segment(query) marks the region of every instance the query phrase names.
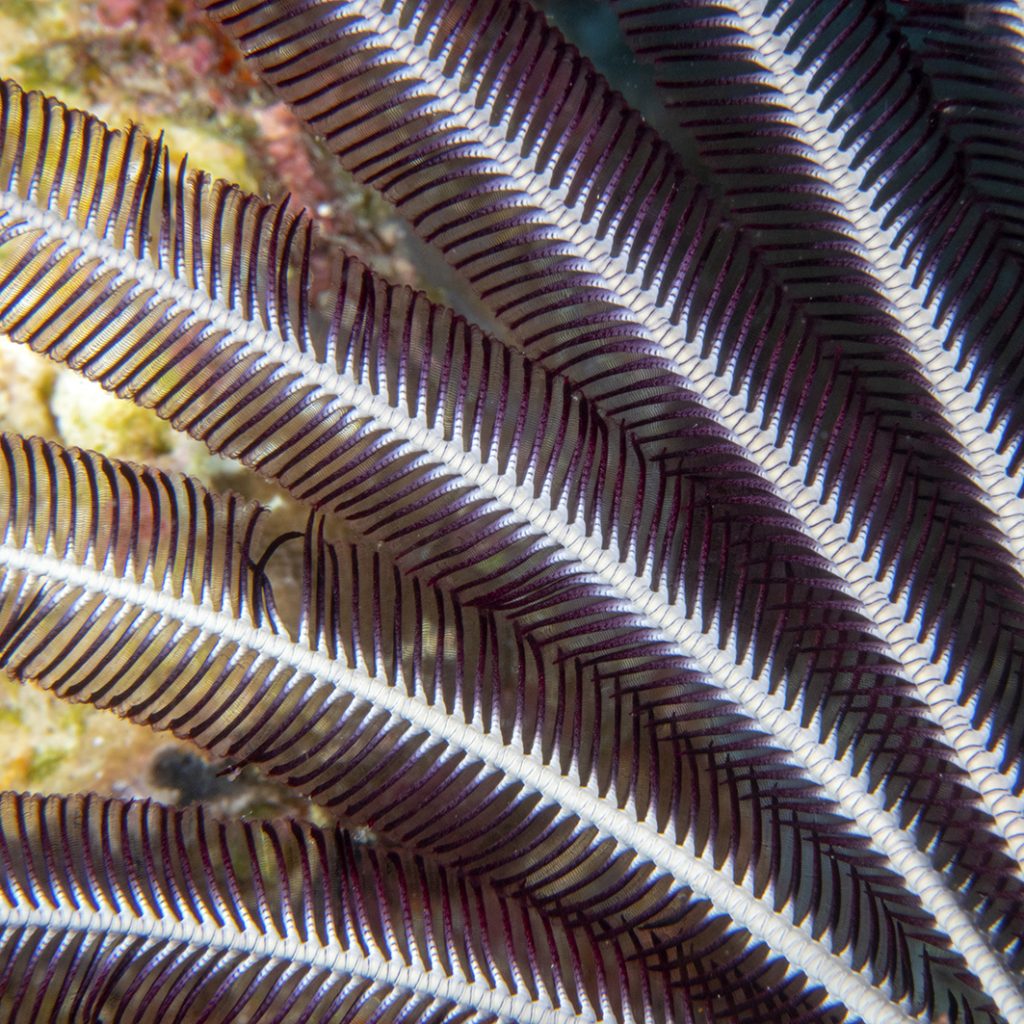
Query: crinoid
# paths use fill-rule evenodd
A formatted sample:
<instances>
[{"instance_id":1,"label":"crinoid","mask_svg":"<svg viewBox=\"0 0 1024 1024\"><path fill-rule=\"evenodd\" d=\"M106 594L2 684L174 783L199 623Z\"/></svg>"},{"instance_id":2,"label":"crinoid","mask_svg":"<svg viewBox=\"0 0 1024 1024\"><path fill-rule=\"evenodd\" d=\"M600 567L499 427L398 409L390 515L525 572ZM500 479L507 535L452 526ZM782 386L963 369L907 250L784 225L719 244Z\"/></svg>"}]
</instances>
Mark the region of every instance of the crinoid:
<instances>
[{"instance_id":1,"label":"crinoid","mask_svg":"<svg viewBox=\"0 0 1024 1024\"><path fill-rule=\"evenodd\" d=\"M0 94L0 327L280 485L310 512L298 529L275 528L264 509L181 477L14 435L0 440L0 664L17 677L187 738L230 763L254 765L324 807L339 825L321 830L287 821L224 823L205 813L86 797L5 796L0 804L0 1010L7 1021L395 1022L546 1021L899 1022L918 1017L1024 1022L1024 819L1021 796L1024 526L1022 518L1021 20L1008 4L861 0L612 1L626 43L652 67L666 143L537 12L518 0L204 0L209 14L356 177L380 190L457 271L484 311L481 328L318 242L308 215L171 164L162 146L7 83ZM311 266L334 267L329 303L312 294Z\"/></svg>"}]
</instances>

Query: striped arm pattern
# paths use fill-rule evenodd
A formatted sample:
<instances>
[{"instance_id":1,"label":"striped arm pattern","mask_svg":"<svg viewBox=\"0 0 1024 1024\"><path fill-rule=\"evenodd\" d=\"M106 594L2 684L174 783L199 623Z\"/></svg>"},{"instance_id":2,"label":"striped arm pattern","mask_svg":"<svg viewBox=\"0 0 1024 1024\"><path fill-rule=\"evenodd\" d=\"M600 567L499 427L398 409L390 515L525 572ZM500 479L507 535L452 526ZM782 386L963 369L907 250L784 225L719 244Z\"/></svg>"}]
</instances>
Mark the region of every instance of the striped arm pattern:
<instances>
[{"instance_id":1,"label":"striped arm pattern","mask_svg":"<svg viewBox=\"0 0 1024 1024\"><path fill-rule=\"evenodd\" d=\"M3 850L26 871L6 891L11 941L0 1005L58 1016L61 1002L143 1021L159 996L178 1019L220 1019L228 989L247 1019L430 1020L862 1020L873 1024L922 1016L1024 1022L1024 814L1018 377L1022 319L1012 178L1015 105L994 98L1015 59L1016 20L1000 6L962 46L953 29L961 4L607 0L637 58L653 63L660 103L694 145L661 141L535 10L517 0L203 0L260 71L356 175L383 192L464 278L498 327L495 335L327 250L307 215L170 164L164 147L6 83L0 95L0 328L280 484L312 512L300 532L268 537L265 512L186 480L17 437L3 438L0 662L18 677L188 737L219 756L260 766L392 852L397 891L342 832L217 824L215 830L157 808L8 798ZM61 808L123 868L73 860ZM313 299L311 266L335 266L328 304ZM189 927L162 931L162 904L193 907ZM350 933L388 937L353 967ZM302 565L297 603L277 576L289 562ZM351 891L356 922L325 901ZM174 881L147 903L143 875ZM283 850L269 879L259 843Z\"/></svg>"}]
</instances>

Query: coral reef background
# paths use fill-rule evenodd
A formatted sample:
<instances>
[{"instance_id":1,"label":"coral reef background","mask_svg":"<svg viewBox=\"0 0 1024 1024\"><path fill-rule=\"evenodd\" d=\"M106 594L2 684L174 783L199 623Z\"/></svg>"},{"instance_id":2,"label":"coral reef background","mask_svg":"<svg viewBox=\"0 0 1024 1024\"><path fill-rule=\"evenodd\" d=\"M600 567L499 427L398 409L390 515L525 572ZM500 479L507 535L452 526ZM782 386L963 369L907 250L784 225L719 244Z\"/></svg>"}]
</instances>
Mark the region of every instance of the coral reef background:
<instances>
[{"instance_id":1,"label":"coral reef background","mask_svg":"<svg viewBox=\"0 0 1024 1024\"><path fill-rule=\"evenodd\" d=\"M0 72L76 106L95 111L114 128L137 122L153 135L162 133L173 155L266 196L291 195L297 204L315 211L325 231L393 280L416 284L419 280L403 226L385 203L352 181L330 156L310 145L292 114L256 81L229 44L191 4L172 0L9 0L0 7ZM298 811L294 797L248 773L227 780L184 744L83 705L71 705L0 675L0 788L48 793L86 791L122 796L155 796L170 803L201 799L225 813ZM171 428L152 413L118 399L23 346L0 345L0 427L170 469L190 472L215 488L236 490L259 500L283 504L284 498L240 469L209 454L203 446Z\"/></svg>"}]
</instances>

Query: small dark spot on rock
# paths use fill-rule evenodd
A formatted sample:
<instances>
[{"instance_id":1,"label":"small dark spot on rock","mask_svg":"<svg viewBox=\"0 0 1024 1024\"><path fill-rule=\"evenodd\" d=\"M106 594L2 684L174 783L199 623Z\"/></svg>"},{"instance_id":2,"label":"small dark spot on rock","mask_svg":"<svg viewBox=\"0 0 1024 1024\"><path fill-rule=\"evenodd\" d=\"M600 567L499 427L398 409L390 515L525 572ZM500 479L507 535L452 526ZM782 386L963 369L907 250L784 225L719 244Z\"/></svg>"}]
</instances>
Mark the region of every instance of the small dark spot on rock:
<instances>
[{"instance_id":1,"label":"small dark spot on rock","mask_svg":"<svg viewBox=\"0 0 1024 1024\"><path fill-rule=\"evenodd\" d=\"M151 770L152 783L162 788L177 790L179 794L178 803L182 805L211 800L224 795L231 790L232 780L219 776L219 766L209 764L193 753L175 748L169 748L158 753L154 759Z\"/></svg>"}]
</instances>

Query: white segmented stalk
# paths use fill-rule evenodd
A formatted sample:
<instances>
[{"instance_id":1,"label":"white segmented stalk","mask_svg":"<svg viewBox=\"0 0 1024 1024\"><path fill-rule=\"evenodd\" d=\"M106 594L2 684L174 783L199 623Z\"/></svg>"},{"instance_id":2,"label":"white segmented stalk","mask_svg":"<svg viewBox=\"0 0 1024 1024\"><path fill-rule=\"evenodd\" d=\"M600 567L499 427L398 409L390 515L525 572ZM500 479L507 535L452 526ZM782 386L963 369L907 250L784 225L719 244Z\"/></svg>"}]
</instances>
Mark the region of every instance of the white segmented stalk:
<instances>
[{"instance_id":1,"label":"white segmented stalk","mask_svg":"<svg viewBox=\"0 0 1024 1024\"><path fill-rule=\"evenodd\" d=\"M872 267L880 293L888 300L888 311L900 325L901 335L910 343L921 375L942 407L950 433L970 456L970 467L1019 574L1024 578L1024 502L1017 495L1021 483L1009 469L1014 447L1000 453L991 416L971 398L970 365L958 370L952 335L954 309L938 324L928 312L928 275L915 287L908 243L898 246L899 221L885 227L886 205L877 203L877 196L885 184L884 178L869 188L861 184L872 163L869 158L859 172L851 167L862 151L856 145L842 150L843 126L832 130L829 111L821 112L811 87L817 63L799 71L800 52L785 52L790 33L779 31L779 19L761 15L756 3L737 0L736 25L751 39L751 49L785 100L792 116L788 123L802 136L807 152L813 154L819 177L840 203L850 230L847 236L866 265ZM930 305L939 306L938 294Z\"/></svg>"},{"instance_id":2,"label":"white segmented stalk","mask_svg":"<svg viewBox=\"0 0 1024 1024\"><path fill-rule=\"evenodd\" d=\"M903 831L897 821L850 771L835 760L835 752L817 742L795 714L785 709L780 694L768 694L766 682L755 679L738 661L733 645L723 652L698 627L640 579L634 562L620 563L577 523L570 525L564 512L516 485L511 471L501 476L474 451L466 451L426 425L422 418L413 420L362 385L301 353L296 347L146 261L142 261L104 239L64 221L59 236L89 258L117 267L131 281L164 295L248 343L268 359L336 396L341 404L358 409L441 465L464 477L518 517L527 527L552 537L617 594L624 607L641 611L653 629L665 632L713 683L723 689L787 751L878 847L909 886L922 885L922 902L961 949L975 950L973 926L945 890L941 879ZM60 215L40 209L16 197L5 197L6 208L31 228L49 232ZM979 949L979 957L991 959L994 966L981 965L989 973L1002 968L987 949ZM662 865L671 874L712 897L689 877ZM763 936L775 950L785 953L782 945ZM825 988L841 1000L834 981ZM714 865L699 861L703 871L714 871ZM746 898L758 904L749 889L743 888ZM810 974L812 969L801 960L800 966ZM787 927L806 935L789 921ZM814 975L825 986L827 978Z\"/></svg>"},{"instance_id":3,"label":"white segmented stalk","mask_svg":"<svg viewBox=\"0 0 1024 1024\"><path fill-rule=\"evenodd\" d=\"M197 317L208 318L254 345L263 354L320 385L464 477L522 518L528 527L546 532L617 593L625 607L640 609L654 627L667 633L710 679L727 691L758 723L764 726L836 803L848 813L920 897L1004 1009L1024 1012L1010 979L946 889L941 878L899 826L898 822L834 754L801 726L799 716L785 709L780 696L768 694L766 683L752 677L732 646L723 652L699 628L639 579L635 563L620 563L576 524L569 525L561 508L554 513L508 475L501 477L473 452L465 452L418 420L410 420L363 386L338 375L285 342L163 271L68 223L56 215L8 195L4 208L40 230L55 231L90 257L106 260L141 283L193 309ZM593 225L571 225L564 201L551 207L568 224L567 233L588 259L599 264L619 284L641 319L645 313L658 341L669 348L679 329L651 307L621 257L616 257L604 240L589 233ZM484 111L478 111L449 82L444 99L499 153L509 149L499 126L491 126ZM712 373L709 379L707 361L698 360L691 372L705 394L724 394L727 414L743 410ZM848 979L836 979L832 968L824 972L832 982L808 966L805 949L796 963L843 1001L836 985L848 986ZM752 443L762 436L751 415L724 417L733 430L746 427ZM389 40L415 67L419 49L396 27L399 38ZM788 932L766 940L782 953L794 941ZM537 202L544 189L534 180L532 191ZM728 893L715 903L725 909L732 900ZM748 919L753 911L748 907L741 922L755 930ZM686 883L712 896L687 877ZM788 921L790 930L808 938ZM756 905L748 890L737 886ZM839 958L826 954L835 965Z\"/></svg>"},{"instance_id":4,"label":"white segmented stalk","mask_svg":"<svg viewBox=\"0 0 1024 1024\"><path fill-rule=\"evenodd\" d=\"M873 207L882 181L869 190L861 187L863 173L851 168L860 151L841 148L843 126L831 131L829 112L821 112L810 88L816 66L799 71L799 53L786 53L787 34L778 32L778 20L759 15L756 3L738 4L736 23L751 40L751 48L792 111L789 123L802 134L808 152L815 155L820 179L829 185L854 231L849 236L865 263L877 271L877 283L916 358L921 375L944 411L949 432L968 456L972 473L1018 573L1024 580L1024 502L1017 496L1020 483L1008 470L1013 449L1000 453L990 417L970 396L970 365L958 370L956 354L945 346L953 320L953 310L940 325L934 325L926 310L927 278L915 287L913 269L903 266L907 251L896 247L899 224L884 227L885 206ZM843 572L850 590L862 603L879 636L884 638L957 755L958 760L1024 873L1024 804L983 735L972 727L956 688L947 684L934 648L917 639L924 633L921 612L913 613L905 600L893 601L884 583L879 554L869 555L845 540L850 530L830 528L839 516L836 500L813 494L828 516L813 520L796 473L781 465L785 498L800 512L823 553ZM749 448L763 459L770 456L766 446L753 448L754 424L734 422Z\"/></svg>"},{"instance_id":5,"label":"white segmented stalk","mask_svg":"<svg viewBox=\"0 0 1024 1024\"><path fill-rule=\"evenodd\" d=\"M586 786L563 776L535 754L524 752L516 737L511 744L426 703L423 699L299 645L288 638L214 610L193 605L137 582L6 543L0 544L0 565L12 571L105 596L106 600L128 605L257 653L259 659L295 670L284 686L291 690L306 675L333 687L332 701L340 691L364 700L527 786L555 805L642 856L697 895L708 900L788 960L864 1020L876 1024L910 1024L911 1019L867 979L803 930L716 868L706 855L695 854L690 843L682 847L598 792L592 779ZM513 1015L513 1019L539 1023L551 1017Z\"/></svg>"},{"instance_id":6,"label":"white segmented stalk","mask_svg":"<svg viewBox=\"0 0 1024 1024\"><path fill-rule=\"evenodd\" d=\"M254 927L239 930L187 918L179 920L169 913L140 919L127 911L93 910L86 905L79 907L22 904L11 908L0 897L0 929L33 928L57 933L69 931L136 937L150 943L179 942L200 950L218 950L260 958L266 957L342 975L353 975L390 988L402 989L443 1002L450 1002L486 1017L491 1015L510 1024L574 1024L597 1021L593 1014L572 1015L552 1006L546 998L536 1001L474 981L449 976L436 967L429 970L405 963L400 957L364 956L357 946L347 951L337 944L326 945Z\"/></svg>"},{"instance_id":7,"label":"white segmented stalk","mask_svg":"<svg viewBox=\"0 0 1024 1024\"><path fill-rule=\"evenodd\" d=\"M490 107L475 107L471 90L459 88L465 67L450 69L451 77L443 77L444 51L431 61L429 36L417 43L415 21L403 28L397 17L378 10L366 11L365 23L413 74L431 83L435 106L454 116L481 145L491 159L520 188L603 279L655 341L673 357L687 383L705 397L738 442L749 450L762 434L758 412L748 413L740 398L730 395L724 379L715 375L711 359L700 359L698 346L685 344L680 329L642 288L642 267L629 271L626 252L614 252L611 238L597 237L595 220L584 224L574 217L566 188L545 180L532 161L522 156L504 118L492 124ZM652 610L658 596L641 601L629 595L656 624L667 630L710 676L770 730L853 819L905 878L943 928L1009 1020L1024 1022L1024 1001L1015 982L930 864L900 827L898 820L799 726L799 720L721 654L711 642L666 605ZM1008 841L1022 841L1012 805L1015 797L973 742L963 710L935 689L936 680L926 677L919 689L935 717L947 717L950 739L988 809L995 815ZM762 464L766 476L781 494L798 488L818 505L827 505L821 489L802 486L801 479L807 477L807 457L795 461L791 438L781 449L775 466ZM625 565L616 565L610 577L617 588L626 584L631 572ZM905 599L893 603L897 619L905 623L913 617Z\"/></svg>"}]
</instances>

